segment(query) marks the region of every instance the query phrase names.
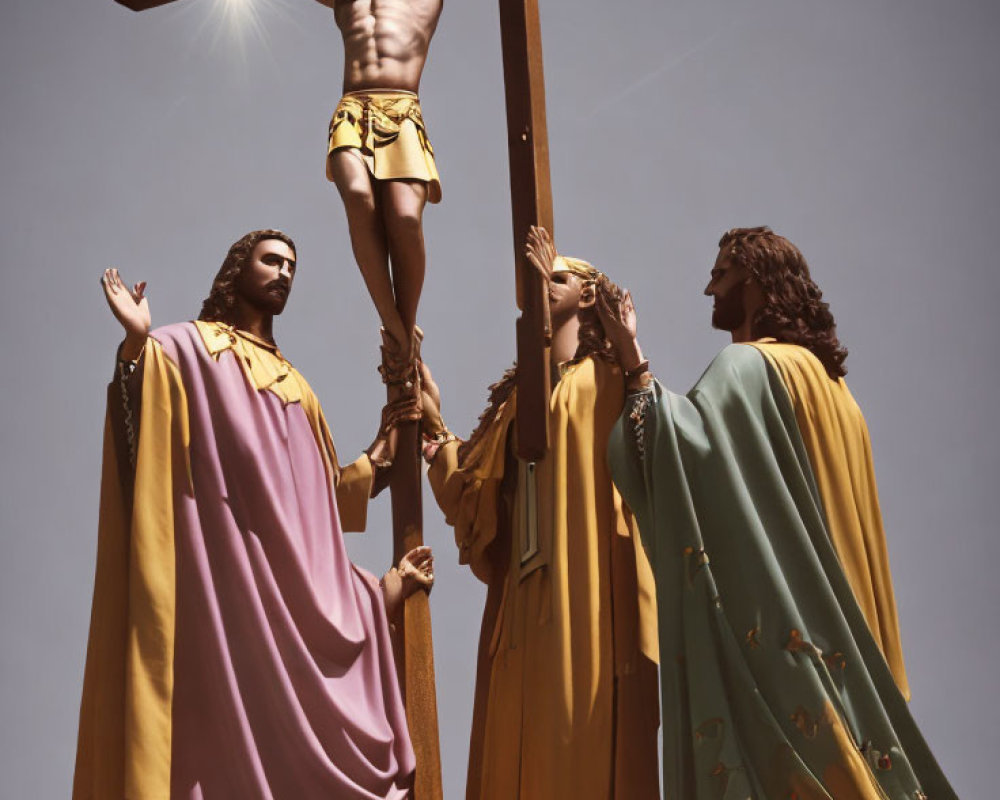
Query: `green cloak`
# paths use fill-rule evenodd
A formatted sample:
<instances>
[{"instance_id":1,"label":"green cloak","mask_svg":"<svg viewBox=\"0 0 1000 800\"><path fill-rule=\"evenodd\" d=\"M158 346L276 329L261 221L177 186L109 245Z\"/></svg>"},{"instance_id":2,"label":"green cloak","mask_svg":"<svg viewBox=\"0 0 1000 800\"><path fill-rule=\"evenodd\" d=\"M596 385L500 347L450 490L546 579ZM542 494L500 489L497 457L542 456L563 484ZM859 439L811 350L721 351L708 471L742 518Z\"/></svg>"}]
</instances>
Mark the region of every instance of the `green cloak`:
<instances>
[{"instance_id":1,"label":"green cloak","mask_svg":"<svg viewBox=\"0 0 1000 800\"><path fill-rule=\"evenodd\" d=\"M655 382L651 390L632 397L611 436L609 458L615 482L636 515L656 580L660 633L664 754L664 796L673 800L782 800L786 798L943 799L956 797L920 734L853 594L830 540L824 510L786 388L772 364L754 346L732 345L723 350L687 396L674 395Z\"/></svg>"}]
</instances>

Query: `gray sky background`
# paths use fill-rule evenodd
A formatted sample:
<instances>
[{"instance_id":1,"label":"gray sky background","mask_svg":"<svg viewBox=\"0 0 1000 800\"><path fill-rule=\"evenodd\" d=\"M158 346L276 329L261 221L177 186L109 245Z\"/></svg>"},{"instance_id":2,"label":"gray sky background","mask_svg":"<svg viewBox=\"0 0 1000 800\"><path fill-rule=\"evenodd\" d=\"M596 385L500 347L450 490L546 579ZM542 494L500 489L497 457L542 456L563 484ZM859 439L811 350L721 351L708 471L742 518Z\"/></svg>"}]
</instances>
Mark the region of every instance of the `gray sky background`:
<instances>
[{"instance_id":1,"label":"gray sky background","mask_svg":"<svg viewBox=\"0 0 1000 800\"><path fill-rule=\"evenodd\" d=\"M848 380L871 430L916 718L961 797L995 797L998 637L996 496L1000 447L995 418L998 289L1000 16L992 0L628 0L542 0L557 244L564 252L591 260L633 291L639 308L641 341L657 375L675 390L687 390L726 339L709 328L710 304L701 294L720 234L731 226L769 224L801 246L838 319L840 336L851 351ZM280 226L296 239L301 264L290 306L276 328L279 343L320 395L343 458L357 454L374 433L382 391L375 372L377 321L350 253L342 207L323 173L327 121L339 95L342 53L330 11L310 0L255 0L260 27L239 33L226 21L224 0L190 0L139 15L106 0L4 0L0 14L0 228L2 239L0 476L3 538L0 562L0 796L55 799L69 794L93 575L104 393L119 336L96 282L103 267L117 265L128 280L148 279L154 325L194 317L230 242L254 227ZM446 420L467 434L485 402L485 388L512 361L514 307L502 80L496 2L448 1L431 52L421 94L443 181L444 202L425 214L430 263L421 314L427 360L443 389ZM440 566L432 600L446 798L462 796L482 588L457 561L452 535L427 494L425 529ZM389 565L388 502L378 501L367 534L348 538L353 558L375 572Z\"/></svg>"}]
</instances>

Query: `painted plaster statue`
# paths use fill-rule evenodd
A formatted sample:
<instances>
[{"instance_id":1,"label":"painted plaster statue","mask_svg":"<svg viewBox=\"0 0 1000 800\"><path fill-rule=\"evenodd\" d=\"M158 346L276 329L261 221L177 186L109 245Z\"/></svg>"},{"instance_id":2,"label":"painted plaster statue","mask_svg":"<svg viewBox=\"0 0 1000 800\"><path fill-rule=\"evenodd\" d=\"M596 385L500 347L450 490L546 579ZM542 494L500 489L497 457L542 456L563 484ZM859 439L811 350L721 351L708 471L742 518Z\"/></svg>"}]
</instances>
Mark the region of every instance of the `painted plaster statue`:
<instances>
[{"instance_id":1,"label":"painted plaster statue","mask_svg":"<svg viewBox=\"0 0 1000 800\"><path fill-rule=\"evenodd\" d=\"M833 317L798 248L765 227L725 233L705 294L714 298L713 326L731 332L732 339L686 396L673 394L652 378L637 342L635 309L629 296L599 305L605 328L631 378L625 407L612 435L609 452L614 480L636 516L656 576L663 713L664 795L695 800L802 798L941 800L955 797L907 710L908 693L868 433L862 414L844 382L846 351L837 339Z\"/></svg>"},{"instance_id":2,"label":"painted plaster statue","mask_svg":"<svg viewBox=\"0 0 1000 800\"><path fill-rule=\"evenodd\" d=\"M631 515L612 483L606 457L607 438L623 406L625 377L596 316L595 297L617 291L609 279L585 262L558 256L547 233L535 228L529 239L528 256L547 281L553 330L552 363L558 365L549 411L550 449L545 459L533 465L518 461L512 448L517 401L513 369L491 388L490 404L468 441L460 441L448 432L439 415L440 394L424 366L424 425L430 484L449 524L453 525L460 558L488 588L480 638L467 790L467 798L616 798L638 800L658 797L657 754L656 616L652 576Z\"/></svg>"},{"instance_id":3,"label":"painted plaster statue","mask_svg":"<svg viewBox=\"0 0 1000 800\"><path fill-rule=\"evenodd\" d=\"M340 465L317 397L274 342L272 321L285 307L297 270L295 245L284 233L268 230L249 233L231 247L197 321L151 329L144 282L128 289L115 269L103 273L106 300L126 332L108 399L96 579L81 712L74 798L405 798L415 766L392 655L390 629L406 595L433 583L433 562L428 548L415 548L380 581L348 560L341 531L364 529L374 470L366 454L348 466Z\"/></svg>"},{"instance_id":4,"label":"painted plaster statue","mask_svg":"<svg viewBox=\"0 0 1000 800\"><path fill-rule=\"evenodd\" d=\"M439 203L442 193L434 155L422 114L417 90L444 0L317 0L332 9L344 43L343 96L336 107L329 128L326 174L339 190L345 208L354 255L383 326L382 364L379 371L388 387L388 404L384 413L381 434L371 452L375 462L389 464L385 451L394 447L397 422L420 419L419 371L417 367L421 334L415 326L426 266L422 219L426 202ZM169 3L177 0L116 0L137 12Z\"/></svg>"},{"instance_id":5,"label":"painted plaster statue","mask_svg":"<svg viewBox=\"0 0 1000 800\"><path fill-rule=\"evenodd\" d=\"M389 387L389 403L409 397L419 400L417 361L419 336L415 328L426 263L421 217L426 203L441 200L440 182L417 93L428 50L442 7L442 0L320 0L332 8L344 42L343 96L336 108L329 129L327 175L340 192L346 212L354 255L385 330L382 375ZM419 409L410 402L409 416L419 418Z\"/></svg>"}]
</instances>

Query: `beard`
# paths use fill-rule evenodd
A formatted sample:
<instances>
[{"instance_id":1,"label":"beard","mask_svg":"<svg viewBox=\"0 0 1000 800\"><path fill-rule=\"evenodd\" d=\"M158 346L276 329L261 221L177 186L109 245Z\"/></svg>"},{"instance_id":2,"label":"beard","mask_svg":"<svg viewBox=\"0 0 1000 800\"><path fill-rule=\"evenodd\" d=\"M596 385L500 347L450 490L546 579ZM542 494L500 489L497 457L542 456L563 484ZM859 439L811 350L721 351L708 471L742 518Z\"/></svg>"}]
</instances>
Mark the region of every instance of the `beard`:
<instances>
[{"instance_id":1,"label":"beard","mask_svg":"<svg viewBox=\"0 0 1000 800\"><path fill-rule=\"evenodd\" d=\"M284 282L275 280L263 285L242 284L237 283L236 294L245 304L262 314L276 316L282 313L287 303L291 287L286 285L285 291L278 291L277 287Z\"/></svg>"},{"instance_id":2,"label":"beard","mask_svg":"<svg viewBox=\"0 0 1000 800\"><path fill-rule=\"evenodd\" d=\"M744 283L739 283L727 293L716 298L712 316L712 326L717 329L729 332L736 330L742 326L746 316L743 299L744 293Z\"/></svg>"}]
</instances>

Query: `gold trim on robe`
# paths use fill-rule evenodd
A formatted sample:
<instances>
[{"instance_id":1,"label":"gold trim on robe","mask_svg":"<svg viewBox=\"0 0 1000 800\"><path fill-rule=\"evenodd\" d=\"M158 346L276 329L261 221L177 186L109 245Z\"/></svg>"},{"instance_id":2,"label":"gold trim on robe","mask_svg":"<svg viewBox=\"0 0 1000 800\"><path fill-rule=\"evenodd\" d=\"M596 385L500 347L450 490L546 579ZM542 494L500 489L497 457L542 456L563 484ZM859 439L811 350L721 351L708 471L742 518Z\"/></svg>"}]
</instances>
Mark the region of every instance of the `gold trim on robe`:
<instances>
[{"instance_id":1,"label":"gold trim on robe","mask_svg":"<svg viewBox=\"0 0 1000 800\"><path fill-rule=\"evenodd\" d=\"M373 468L367 455L363 454L354 462L342 468L339 464L332 437L317 397L306 380L280 352L277 347L222 322L206 322L198 320L195 324L210 355L217 359L222 352L232 349L248 380L260 391L270 391L281 399L284 404L299 402L309 422L330 477L334 483L342 530L346 532L360 532L366 529L367 510L373 478Z\"/></svg>"}]
</instances>

